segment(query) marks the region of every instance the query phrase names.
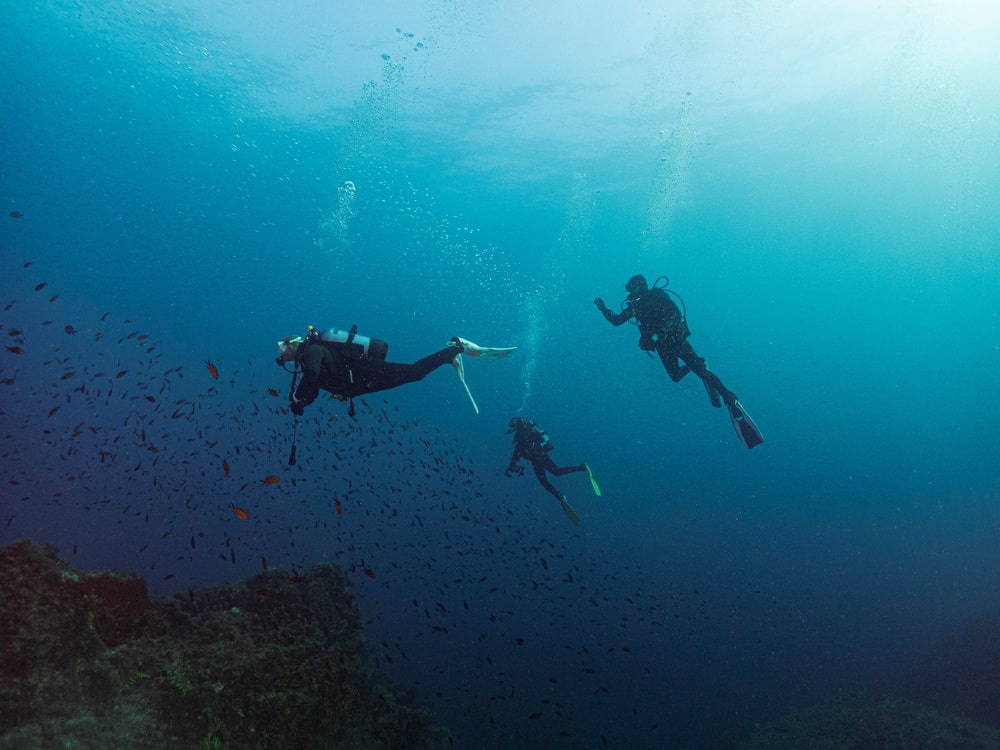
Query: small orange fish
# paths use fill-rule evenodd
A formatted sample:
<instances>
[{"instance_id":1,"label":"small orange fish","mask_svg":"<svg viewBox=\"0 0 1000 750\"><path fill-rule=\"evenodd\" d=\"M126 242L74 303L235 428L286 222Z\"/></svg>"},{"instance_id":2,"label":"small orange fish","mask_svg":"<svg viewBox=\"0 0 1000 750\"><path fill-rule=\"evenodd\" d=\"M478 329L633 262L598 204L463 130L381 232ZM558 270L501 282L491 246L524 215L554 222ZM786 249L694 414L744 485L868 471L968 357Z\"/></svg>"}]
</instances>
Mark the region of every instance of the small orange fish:
<instances>
[{"instance_id":1,"label":"small orange fish","mask_svg":"<svg viewBox=\"0 0 1000 750\"><path fill-rule=\"evenodd\" d=\"M17 219L22 217L22 213L20 211L14 210L9 213L11 218Z\"/></svg>"},{"instance_id":2,"label":"small orange fish","mask_svg":"<svg viewBox=\"0 0 1000 750\"><path fill-rule=\"evenodd\" d=\"M20 355L24 353L24 351L21 347L15 346L7 346L6 349L9 352Z\"/></svg>"},{"instance_id":3,"label":"small orange fish","mask_svg":"<svg viewBox=\"0 0 1000 750\"><path fill-rule=\"evenodd\" d=\"M48 283L47 282L43 282L38 284L35 286L35 292L40 291L48 285Z\"/></svg>"},{"instance_id":4,"label":"small orange fish","mask_svg":"<svg viewBox=\"0 0 1000 750\"><path fill-rule=\"evenodd\" d=\"M274 475L269 475L261 481L261 485L272 485L276 484L281 481L281 477Z\"/></svg>"},{"instance_id":5,"label":"small orange fish","mask_svg":"<svg viewBox=\"0 0 1000 750\"><path fill-rule=\"evenodd\" d=\"M340 516L342 513L342 505L340 500L335 498L335 510L337 515Z\"/></svg>"},{"instance_id":6,"label":"small orange fish","mask_svg":"<svg viewBox=\"0 0 1000 750\"><path fill-rule=\"evenodd\" d=\"M366 568L364 571L365 575L372 579L376 579L376 574L370 568Z\"/></svg>"},{"instance_id":7,"label":"small orange fish","mask_svg":"<svg viewBox=\"0 0 1000 750\"><path fill-rule=\"evenodd\" d=\"M280 395L278 390L273 388L268 388L267 391L269 395L276 398Z\"/></svg>"},{"instance_id":8,"label":"small orange fish","mask_svg":"<svg viewBox=\"0 0 1000 750\"><path fill-rule=\"evenodd\" d=\"M78 332L77 331L72 325L66 325L64 328L65 333L69 334L70 335L74 335Z\"/></svg>"},{"instance_id":9,"label":"small orange fish","mask_svg":"<svg viewBox=\"0 0 1000 750\"><path fill-rule=\"evenodd\" d=\"M233 512L240 520L247 521L249 520L249 513L244 509L237 506L233 503L231 503L230 507Z\"/></svg>"},{"instance_id":10,"label":"small orange fish","mask_svg":"<svg viewBox=\"0 0 1000 750\"><path fill-rule=\"evenodd\" d=\"M227 478L230 474L230 467L227 461L226 460L222 460L222 466L224 474Z\"/></svg>"},{"instance_id":11,"label":"small orange fish","mask_svg":"<svg viewBox=\"0 0 1000 750\"><path fill-rule=\"evenodd\" d=\"M212 363L210 359L206 359L205 364L207 368L209 374L213 379L218 380L219 377L219 373L216 365Z\"/></svg>"}]
</instances>

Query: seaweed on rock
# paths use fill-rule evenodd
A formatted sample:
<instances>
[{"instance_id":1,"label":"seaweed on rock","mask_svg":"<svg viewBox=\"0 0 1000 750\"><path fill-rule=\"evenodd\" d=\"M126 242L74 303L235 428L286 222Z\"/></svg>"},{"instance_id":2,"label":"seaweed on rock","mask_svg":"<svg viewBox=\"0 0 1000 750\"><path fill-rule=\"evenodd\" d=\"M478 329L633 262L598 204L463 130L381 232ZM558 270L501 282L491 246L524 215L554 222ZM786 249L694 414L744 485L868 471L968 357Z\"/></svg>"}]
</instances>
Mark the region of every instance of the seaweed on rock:
<instances>
[{"instance_id":1,"label":"seaweed on rock","mask_svg":"<svg viewBox=\"0 0 1000 750\"><path fill-rule=\"evenodd\" d=\"M372 672L365 654L359 615L349 595L347 579L334 566L318 566L295 578L283 570L270 570L235 584L149 600L143 579L116 573L84 574L57 558L57 550L22 541L0 549L0 637L6 646L0 654L0 747L111 746L230 748L435 748L447 745L447 732L435 724L427 711L401 703L392 687Z\"/></svg>"}]
</instances>

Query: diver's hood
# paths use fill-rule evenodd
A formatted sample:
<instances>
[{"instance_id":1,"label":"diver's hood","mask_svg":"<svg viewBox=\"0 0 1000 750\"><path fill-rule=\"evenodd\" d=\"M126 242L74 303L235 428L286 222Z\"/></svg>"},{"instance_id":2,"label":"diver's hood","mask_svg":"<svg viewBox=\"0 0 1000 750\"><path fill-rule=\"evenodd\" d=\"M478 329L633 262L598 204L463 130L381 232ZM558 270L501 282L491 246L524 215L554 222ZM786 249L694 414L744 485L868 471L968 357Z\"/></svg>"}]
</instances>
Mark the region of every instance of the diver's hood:
<instances>
[{"instance_id":1,"label":"diver's hood","mask_svg":"<svg viewBox=\"0 0 1000 750\"><path fill-rule=\"evenodd\" d=\"M280 357L284 361L290 361L294 360L298 347L304 340L299 336L287 336L276 343Z\"/></svg>"},{"instance_id":2,"label":"diver's hood","mask_svg":"<svg viewBox=\"0 0 1000 750\"><path fill-rule=\"evenodd\" d=\"M625 284L625 289L630 299L637 299L647 292L649 288L646 278L640 274L636 274Z\"/></svg>"}]
</instances>

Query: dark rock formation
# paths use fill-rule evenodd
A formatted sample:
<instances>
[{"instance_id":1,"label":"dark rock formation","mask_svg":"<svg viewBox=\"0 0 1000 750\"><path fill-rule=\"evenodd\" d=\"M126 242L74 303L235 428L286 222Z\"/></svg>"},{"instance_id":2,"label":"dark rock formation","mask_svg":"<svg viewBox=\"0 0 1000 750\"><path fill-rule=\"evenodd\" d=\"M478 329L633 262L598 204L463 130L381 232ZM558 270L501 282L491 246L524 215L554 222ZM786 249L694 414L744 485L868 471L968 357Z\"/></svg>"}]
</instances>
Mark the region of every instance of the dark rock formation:
<instances>
[{"instance_id":1,"label":"dark rock formation","mask_svg":"<svg viewBox=\"0 0 1000 750\"><path fill-rule=\"evenodd\" d=\"M169 598L148 599L144 579L115 573L80 573L57 558L57 550L22 541L0 550L0 747L35 748L72 747L215 748L366 748L402 749L437 748L447 745L447 735L424 710L401 704L391 687L372 674L365 654L359 616L348 594L348 582L335 566L316 566L300 577L276 569L232 585L190 592Z\"/></svg>"}]
</instances>

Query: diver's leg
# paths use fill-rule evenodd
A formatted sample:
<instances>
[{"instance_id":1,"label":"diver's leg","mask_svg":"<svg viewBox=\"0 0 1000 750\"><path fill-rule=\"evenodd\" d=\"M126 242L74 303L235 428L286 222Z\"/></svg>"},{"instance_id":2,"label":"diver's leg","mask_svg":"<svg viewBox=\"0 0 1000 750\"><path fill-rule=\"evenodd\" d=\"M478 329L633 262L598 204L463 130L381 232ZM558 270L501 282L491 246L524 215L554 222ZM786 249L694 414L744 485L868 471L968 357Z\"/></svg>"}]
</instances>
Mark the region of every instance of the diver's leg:
<instances>
[{"instance_id":1,"label":"diver's leg","mask_svg":"<svg viewBox=\"0 0 1000 750\"><path fill-rule=\"evenodd\" d=\"M678 351L676 347L669 344L665 338L657 342L656 350L668 375L673 382L678 382L682 379L690 372L691 368L686 365L681 365L678 360Z\"/></svg>"},{"instance_id":2,"label":"diver's leg","mask_svg":"<svg viewBox=\"0 0 1000 750\"><path fill-rule=\"evenodd\" d=\"M582 464L581 465L562 467L557 467L554 463L550 456L546 455L547 463L546 469L555 476L562 476L570 473L586 471L586 466Z\"/></svg>"},{"instance_id":3,"label":"diver's leg","mask_svg":"<svg viewBox=\"0 0 1000 750\"><path fill-rule=\"evenodd\" d=\"M411 371L411 379L404 382L411 382L422 379L431 372L444 365L452 363L458 355L462 353L462 348L450 345L448 347L425 357L412 364L407 366Z\"/></svg>"},{"instance_id":4,"label":"diver's leg","mask_svg":"<svg viewBox=\"0 0 1000 750\"><path fill-rule=\"evenodd\" d=\"M546 476L546 467L543 461L535 459L531 459L531 463L538 481L545 489L559 500L564 500L563 494L549 482Z\"/></svg>"},{"instance_id":5,"label":"diver's leg","mask_svg":"<svg viewBox=\"0 0 1000 750\"><path fill-rule=\"evenodd\" d=\"M421 380L434 370L453 361L462 352L460 347L449 346L444 349L427 356L411 364L369 360L363 360L352 368L353 381L344 395L353 396L390 389Z\"/></svg>"},{"instance_id":6,"label":"diver's leg","mask_svg":"<svg viewBox=\"0 0 1000 750\"><path fill-rule=\"evenodd\" d=\"M708 393L713 406L720 407L720 398L730 407L737 399L736 395L727 389L719 377L708 369L705 360L699 356L688 342L684 339L678 350L678 355L688 365L689 369L701 378Z\"/></svg>"}]
</instances>

